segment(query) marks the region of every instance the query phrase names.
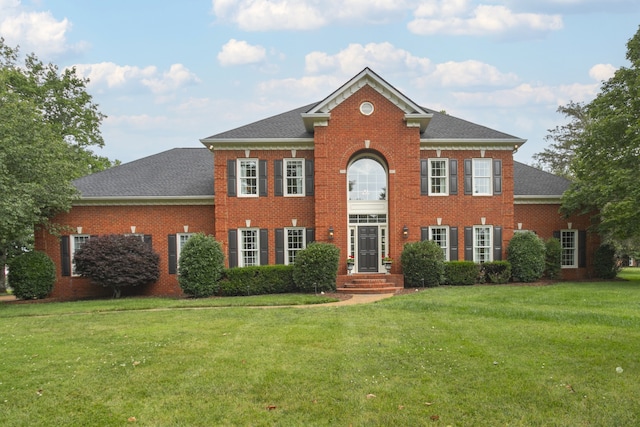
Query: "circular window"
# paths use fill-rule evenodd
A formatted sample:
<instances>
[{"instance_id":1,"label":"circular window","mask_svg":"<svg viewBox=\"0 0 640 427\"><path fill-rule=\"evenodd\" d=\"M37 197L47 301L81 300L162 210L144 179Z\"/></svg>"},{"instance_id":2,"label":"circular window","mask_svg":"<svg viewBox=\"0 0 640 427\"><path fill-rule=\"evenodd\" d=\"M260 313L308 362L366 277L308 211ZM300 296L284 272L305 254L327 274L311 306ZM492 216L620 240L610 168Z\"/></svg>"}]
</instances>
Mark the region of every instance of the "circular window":
<instances>
[{"instance_id":1,"label":"circular window","mask_svg":"<svg viewBox=\"0 0 640 427\"><path fill-rule=\"evenodd\" d=\"M372 114L374 110L374 107L372 103L368 102L363 102L360 106L360 112L364 115L368 116Z\"/></svg>"}]
</instances>

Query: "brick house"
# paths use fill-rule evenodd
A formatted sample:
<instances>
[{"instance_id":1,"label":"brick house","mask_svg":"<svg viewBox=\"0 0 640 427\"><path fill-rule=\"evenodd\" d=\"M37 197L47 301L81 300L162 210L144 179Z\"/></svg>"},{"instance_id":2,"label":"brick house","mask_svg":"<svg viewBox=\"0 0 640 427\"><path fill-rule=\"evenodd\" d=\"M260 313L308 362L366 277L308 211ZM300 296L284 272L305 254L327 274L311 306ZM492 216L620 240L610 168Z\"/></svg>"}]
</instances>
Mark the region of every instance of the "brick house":
<instances>
[{"instance_id":1,"label":"brick house","mask_svg":"<svg viewBox=\"0 0 640 427\"><path fill-rule=\"evenodd\" d=\"M134 292L159 295L181 295L175 272L181 246L191 233L200 232L213 235L223 244L228 267L292 263L297 252L312 241L333 242L342 252L338 282L339 287L354 278L385 273L381 257L388 256L398 259L405 243L425 239L437 240L449 260L471 260L478 262L504 259L509 240L517 230L534 230L541 238L560 237L563 247L563 278L576 279L589 276L589 259L598 243L597 236L585 232L590 224L588 216L565 218L558 213L561 195L569 187L567 180L514 161L513 154L526 140L419 106L367 67L322 101L200 140L204 148L173 149L75 180L82 195L70 211L53 219L76 230L59 238L38 230L35 247L48 253L59 267L53 298L78 298L100 295L101 289L74 275L72 258L76 248L93 235L122 233L140 234L160 255L161 276L155 284ZM403 283L400 264L396 261L386 279L400 287ZM347 275L347 256L355 259L354 275Z\"/></svg>"}]
</instances>

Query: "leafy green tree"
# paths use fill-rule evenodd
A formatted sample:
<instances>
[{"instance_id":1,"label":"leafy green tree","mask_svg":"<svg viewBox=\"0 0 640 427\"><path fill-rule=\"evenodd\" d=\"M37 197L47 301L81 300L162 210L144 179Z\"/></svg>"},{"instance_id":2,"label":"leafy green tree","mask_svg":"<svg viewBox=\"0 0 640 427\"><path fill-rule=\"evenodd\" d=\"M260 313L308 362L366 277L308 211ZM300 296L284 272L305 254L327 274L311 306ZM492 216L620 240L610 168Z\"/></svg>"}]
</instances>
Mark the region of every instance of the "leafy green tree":
<instances>
[{"instance_id":1,"label":"leafy green tree","mask_svg":"<svg viewBox=\"0 0 640 427\"><path fill-rule=\"evenodd\" d=\"M571 168L576 149L583 137L586 128L589 122L589 118L585 104L581 103L576 103L571 101L568 105L558 107L557 111L566 117L571 119L570 123L560 126L548 130L549 134L545 137L545 141L551 144L541 152L533 155L533 159L536 160L536 166L541 169L564 177L571 178L573 174Z\"/></svg>"},{"instance_id":2,"label":"leafy green tree","mask_svg":"<svg viewBox=\"0 0 640 427\"><path fill-rule=\"evenodd\" d=\"M113 288L113 298L120 298L122 287L131 286L139 286L155 282L159 276L159 255L155 252L137 236L113 235L106 235L91 238L74 254L75 271L82 276L90 278L93 283L100 286Z\"/></svg>"},{"instance_id":3,"label":"leafy green tree","mask_svg":"<svg viewBox=\"0 0 640 427\"><path fill-rule=\"evenodd\" d=\"M218 283L222 275L224 268L224 255L220 242L216 241L214 237L205 235L201 233L197 233L190 237L181 249L179 263L178 274L178 282L184 293L197 298L202 297L208 297L214 295L218 287Z\"/></svg>"},{"instance_id":4,"label":"leafy green tree","mask_svg":"<svg viewBox=\"0 0 640 427\"><path fill-rule=\"evenodd\" d=\"M68 211L77 192L71 184L72 179L109 167L113 164L107 159L93 154L89 147L104 145L99 126L104 117L86 90L87 80L79 78L72 68L61 72L54 64L42 64L34 55L27 56L23 64L19 64L19 53L17 48L8 47L0 37L0 195L0 266L4 266L13 248L26 246L33 233L34 224L50 225L48 220L58 212ZM4 285L4 268L0 268L0 286Z\"/></svg>"},{"instance_id":5,"label":"leafy green tree","mask_svg":"<svg viewBox=\"0 0 640 427\"><path fill-rule=\"evenodd\" d=\"M640 175L640 81L640 30L628 41L626 57L630 63L630 67L622 67L615 72L614 76L604 83L599 94L587 107L589 122L575 151L575 157L571 165L575 178L570 188L564 195L562 209L565 214L598 212L594 218L600 232L615 239L619 239L640 236L640 187L637 180Z\"/></svg>"}]
</instances>

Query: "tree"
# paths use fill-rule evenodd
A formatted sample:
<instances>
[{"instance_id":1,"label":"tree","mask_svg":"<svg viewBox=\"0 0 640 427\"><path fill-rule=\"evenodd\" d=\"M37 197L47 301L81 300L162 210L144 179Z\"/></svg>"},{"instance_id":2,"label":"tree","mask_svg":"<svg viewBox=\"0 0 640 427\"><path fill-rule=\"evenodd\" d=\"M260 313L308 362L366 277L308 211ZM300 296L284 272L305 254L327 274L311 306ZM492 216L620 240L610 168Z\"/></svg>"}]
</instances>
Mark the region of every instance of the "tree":
<instances>
[{"instance_id":1,"label":"tree","mask_svg":"<svg viewBox=\"0 0 640 427\"><path fill-rule=\"evenodd\" d=\"M218 287L218 282L221 278L224 267L224 254L220 243L211 236L206 236L200 232L190 237L184 245L180 253L178 273L178 282L184 293L197 298L202 297L208 297L214 295Z\"/></svg>"},{"instance_id":2,"label":"tree","mask_svg":"<svg viewBox=\"0 0 640 427\"><path fill-rule=\"evenodd\" d=\"M614 76L604 83L599 94L587 107L589 122L575 151L575 156L571 167L576 178L563 198L562 210L565 214L597 212L594 217L598 231L615 239L620 239L640 236L640 187L637 182L637 178L640 174L640 98L637 93L640 89L640 30L628 41L626 57L630 63L630 67L622 67L615 72Z\"/></svg>"},{"instance_id":3,"label":"tree","mask_svg":"<svg viewBox=\"0 0 640 427\"><path fill-rule=\"evenodd\" d=\"M48 220L58 212L68 211L77 192L71 184L72 179L109 167L113 164L107 159L93 154L89 147L105 145L98 128L104 116L85 89L87 81L78 77L73 69L61 71L53 64L45 65L33 55L27 56L22 66L18 64L19 50L5 46L4 40L0 37L0 195L0 266L4 266L8 256L14 247L24 247L33 234L34 224L50 225ZM0 268L0 287L4 282L4 268Z\"/></svg>"},{"instance_id":4,"label":"tree","mask_svg":"<svg viewBox=\"0 0 640 427\"><path fill-rule=\"evenodd\" d=\"M93 283L100 286L113 288L113 298L119 298L121 294L121 288L128 286L139 286L155 282L159 276L159 256L137 236L113 235L107 235L91 238L74 254L75 271L82 276L90 278Z\"/></svg>"},{"instance_id":5,"label":"tree","mask_svg":"<svg viewBox=\"0 0 640 427\"><path fill-rule=\"evenodd\" d=\"M562 114L566 117L572 119L569 124L558 126L553 129L548 130L549 134L544 138L546 142L551 142L548 148L546 148L541 152L533 155L533 159L536 160L536 166L541 169L568 178L572 178L572 173L571 166L576 149L583 137L584 132L589 122L589 118L585 104L571 101L568 105L558 107L557 112Z\"/></svg>"}]
</instances>

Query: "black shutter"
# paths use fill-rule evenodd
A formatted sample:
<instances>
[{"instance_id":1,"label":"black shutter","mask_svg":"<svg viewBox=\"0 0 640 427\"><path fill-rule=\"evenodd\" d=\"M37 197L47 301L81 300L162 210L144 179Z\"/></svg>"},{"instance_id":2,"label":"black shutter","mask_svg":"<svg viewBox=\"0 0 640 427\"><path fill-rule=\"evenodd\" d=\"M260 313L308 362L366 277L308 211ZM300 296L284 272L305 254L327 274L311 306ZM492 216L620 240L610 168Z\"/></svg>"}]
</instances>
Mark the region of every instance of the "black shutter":
<instances>
[{"instance_id":1,"label":"black shutter","mask_svg":"<svg viewBox=\"0 0 640 427\"><path fill-rule=\"evenodd\" d=\"M259 231L260 235L259 239L260 249L260 265L269 265L268 250L269 246L268 237L268 229L260 229Z\"/></svg>"},{"instance_id":2,"label":"black shutter","mask_svg":"<svg viewBox=\"0 0 640 427\"><path fill-rule=\"evenodd\" d=\"M464 159L464 194L469 195L473 194L472 183L472 159Z\"/></svg>"},{"instance_id":3,"label":"black shutter","mask_svg":"<svg viewBox=\"0 0 640 427\"><path fill-rule=\"evenodd\" d=\"M421 227L421 241L425 241L429 239L429 228L427 227Z\"/></svg>"},{"instance_id":4,"label":"black shutter","mask_svg":"<svg viewBox=\"0 0 640 427\"><path fill-rule=\"evenodd\" d=\"M555 230L557 231L553 231L553 238L555 238L559 240L561 239L561 234L559 230Z\"/></svg>"},{"instance_id":5,"label":"black shutter","mask_svg":"<svg viewBox=\"0 0 640 427\"><path fill-rule=\"evenodd\" d=\"M237 186L236 181L236 160L227 160L227 195L231 197L236 197L236 190Z\"/></svg>"},{"instance_id":6,"label":"black shutter","mask_svg":"<svg viewBox=\"0 0 640 427\"><path fill-rule=\"evenodd\" d=\"M493 261L502 261L502 227L493 227Z\"/></svg>"},{"instance_id":7,"label":"black shutter","mask_svg":"<svg viewBox=\"0 0 640 427\"><path fill-rule=\"evenodd\" d=\"M421 196L428 195L428 187L429 189L428 180L428 160L424 159L420 159L420 192Z\"/></svg>"},{"instance_id":8,"label":"black shutter","mask_svg":"<svg viewBox=\"0 0 640 427\"><path fill-rule=\"evenodd\" d=\"M306 239L306 245L310 245L309 244L314 242L315 240L315 229L313 228L307 228L305 229Z\"/></svg>"},{"instance_id":9,"label":"black shutter","mask_svg":"<svg viewBox=\"0 0 640 427\"><path fill-rule=\"evenodd\" d=\"M587 268L587 249L586 251L587 244L586 237L587 235L585 230L578 230L578 268Z\"/></svg>"},{"instance_id":10,"label":"black shutter","mask_svg":"<svg viewBox=\"0 0 640 427\"><path fill-rule=\"evenodd\" d=\"M144 235L143 237L143 241L146 246L151 249L152 247L152 236L150 235Z\"/></svg>"},{"instance_id":11,"label":"black shutter","mask_svg":"<svg viewBox=\"0 0 640 427\"><path fill-rule=\"evenodd\" d=\"M61 276L71 276L71 267L70 244L70 236L61 236L60 244L61 256Z\"/></svg>"},{"instance_id":12,"label":"black shutter","mask_svg":"<svg viewBox=\"0 0 640 427\"><path fill-rule=\"evenodd\" d=\"M238 267L238 242L237 229L229 229L228 232L228 254L229 268Z\"/></svg>"},{"instance_id":13,"label":"black shutter","mask_svg":"<svg viewBox=\"0 0 640 427\"><path fill-rule=\"evenodd\" d=\"M493 159L493 194L498 194L496 195L502 194L502 160L498 159Z\"/></svg>"},{"instance_id":14,"label":"black shutter","mask_svg":"<svg viewBox=\"0 0 640 427\"><path fill-rule=\"evenodd\" d=\"M466 261L473 261L473 227L464 227L464 246L465 244L464 252L464 256Z\"/></svg>"},{"instance_id":15,"label":"black shutter","mask_svg":"<svg viewBox=\"0 0 640 427\"><path fill-rule=\"evenodd\" d=\"M305 196L314 196L314 160L305 160Z\"/></svg>"},{"instance_id":16,"label":"black shutter","mask_svg":"<svg viewBox=\"0 0 640 427\"><path fill-rule=\"evenodd\" d=\"M452 158L449 162L449 195L458 195L458 161Z\"/></svg>"},{"instance_id":17,"label":"black shutter","mask_svg":"<svg viewBox=\"0 0 640 427\"><path fill-rule=\"evenodd\" d=\"M169 234L168 237L168 264L169 274L177 274L177 238L176 234Z\"/></svg>"},{"instance_id":18,"label":"black shutter","mask_svg":"<svg viewBox=\"0 0 640 427\"><path fill-rule=\"evenodd\" d=\"M259 168L258 172L259 180L259 197L267 197L267 160L258 160Z\"/></svg>"},{"instance_id":19,"label":"black shutter","mask_svg":"<svg viewBox=\"0 0 640 427\"><path fill-rule=\"evenodd\" d=\"M449 261L458 261L458 227L450 227L449 232L450 245L449 254Z\"/></svg>"},{"instance_id":20,"label":"black shutter","mask_svg":"<svg viewBox=\"0 0 640 427\"><path fill-rule=\"evenodd\" d=\"M283 196L283 160L274 160L274 196Z\"/></svg>"},{"instance_id":21,"label":"black shutter","mask_svg":"<svg viewBox=\"0 0 640 427\"><path fill-rule=\"evenodd\" d=\"M275 230L275 240L276 260L276 264L285 264L285 234L283 228L279 228Z\"/></svg>"}]
</instances>

